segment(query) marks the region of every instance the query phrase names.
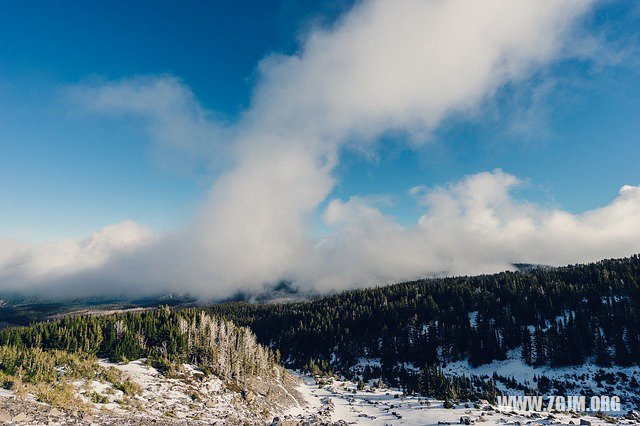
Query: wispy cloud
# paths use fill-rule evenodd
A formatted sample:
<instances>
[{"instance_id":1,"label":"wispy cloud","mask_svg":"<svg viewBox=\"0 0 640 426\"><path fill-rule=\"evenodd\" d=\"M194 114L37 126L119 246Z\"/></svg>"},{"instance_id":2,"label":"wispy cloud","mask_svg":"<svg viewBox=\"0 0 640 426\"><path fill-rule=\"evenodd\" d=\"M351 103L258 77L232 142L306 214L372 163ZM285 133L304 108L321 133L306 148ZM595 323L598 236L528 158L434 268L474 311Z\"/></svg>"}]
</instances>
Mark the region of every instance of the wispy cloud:
<instances>
[{"instance_id":1,"label":"wispy cloud","mask_svg":"<svg viewBox=\"0 0 640 426\"><path fill-rule=\"evenodd\" d=\"M229 129L216 114L203 107L189 88L179 78L169 75L160 76L144 76L110 82L91 82L83 83L67 88L65 95L67 101L77 106L83 111L119 117L124 116L135 116L143 119L145 129L154 145L156 155L165 165L180 171L199 167L213 168L219 165L221 160L227 158L231 139Z\"/></svg>"},{"instance_id":2,"label":"wispy cloud","mask_svg":"<svg viewBox=\"0 0 640 426\"><path fill-rule=\"evenodd\" d=\"M627 186L609 206L577 216L515 201L509 192L520 180L500 171L478 174L449 186L421 191L428 210L415 227L401 227L365 199L331 200L322 215L332 232L320 240L307 228L308 219L329 196L336 182L332 174L343 148L373 149L371 143L388 131L403 132L412 144L421 144L451 114L473 117L502 86L519 84L558 59L585 54L577 25L590 6L588 1L543 2L533 1L470 2L378 1L361 2L331 27L310 32L296 55L270 55L262 61L250 108L231 124L223 124L198 103L190 89L173 76L152 76L94 85L79 85L71 91L85 108L99 113L132 114L145 118L153 141L226 166L216 179L197 218L186 229L171 235L140 237L138 248L114 249L100 263L49 274L45 263L34 276L29 261L15 269L16 259L35 258L42 246L21 248L18 254L6 249L0 279L7 287L26 286L64 289L93 294L108 291L150 292L179 289L206 296L222 297L283 279L321 291L417 277L439 272L469 273L503 269L512 261L560 263L626 254L638 249L639 188Z\"/></svg>"}]
</instances>

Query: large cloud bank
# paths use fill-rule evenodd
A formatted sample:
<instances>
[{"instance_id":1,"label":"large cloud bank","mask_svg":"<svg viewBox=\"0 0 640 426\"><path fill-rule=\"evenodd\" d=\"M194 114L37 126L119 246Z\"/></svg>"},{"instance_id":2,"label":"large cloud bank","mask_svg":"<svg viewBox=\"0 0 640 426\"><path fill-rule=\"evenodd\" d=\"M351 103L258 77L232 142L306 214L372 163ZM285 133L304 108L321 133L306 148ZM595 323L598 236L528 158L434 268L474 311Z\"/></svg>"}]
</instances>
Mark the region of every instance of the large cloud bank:
<instances>
[{"instance_id":1,"label":"large cloud bank","mask_svg":"<svg viewBox=\"0 0 640 426\"><path fill-rule=\"evenodd\" d=\"M157 144L218 165L220 171L197 218L184 230L170 235L157 235L130 221L112 226L84 240L37 246L0 242L0 281L5 288L26 288L72 295L132 291L147 293L177 289L208 297L223 297L284 279L293 281L296 285L320 291L382 283L440 273L452 274L486 272L507 268L512 260L557 264L627 255L640 249L640 187L626 186L608 206L578 215L521 202L509 192L520 183L518 178L498 170L473 175L444 187L412 190L426 211L415 226L402 227L364 199L332 200L321 214L331 233L318 239L307 226L336 183L332 173L344 148L374 150L377 139L388 131L401 132L411 144L423 143L440 124L450 116L473 116L503 85L524 83L532 74L557 60L584 53L577 25L590 6L588 1L543 2L537 1L420 1L362 1L329 29L317 29L309 33L296 55L271 55L261 62L251 105L234 123L223 123L199 104L193 92L173 76L148 76L96 85L80 85L70 90L72 98L85 109L104 114L131 114L145 118L150 136Z\"/></svg>"}]
</instances>

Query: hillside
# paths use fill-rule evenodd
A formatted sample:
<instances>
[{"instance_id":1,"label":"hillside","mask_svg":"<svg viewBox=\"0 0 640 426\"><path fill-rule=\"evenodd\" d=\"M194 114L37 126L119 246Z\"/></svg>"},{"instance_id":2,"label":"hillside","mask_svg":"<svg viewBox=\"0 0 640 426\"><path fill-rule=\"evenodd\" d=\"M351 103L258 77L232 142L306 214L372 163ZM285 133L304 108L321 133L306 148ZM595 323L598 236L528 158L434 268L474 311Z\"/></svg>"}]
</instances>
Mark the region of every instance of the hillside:
<instances>
[{"instance_id":1,"label":"hillside","mask_svg":"<svg viewBox=\"0 0 640 426\"><path fill-rule=\"evenodd\" d=\"M221 317L190 309L174 310L164 307L159 309L98 317L92 316L70 317L25 327L8 328L0 331L0 378L3 387L16 394L55 406L85 411L95 405L118 414L141 411L156 418L178 418L207 423L236 412L244 422L261 424L275 412L279 412L296 403L295 378L278 365L277 354L257 342L252 332L245 327L239 327ZM220 406L219 411L209 409ZM134 417L133 424L140 423Z\"/></svg>"},{"instance_id":2,"label":"hillside","mask_svg":"<svg viewBox=\"0 0 640 426\"><path fill-rule=\"evenodd\" d=\"M537 268L524 272L506 272L483 276L428 279L369 289L350 291L308 302L271 305L232 303L213 306L208 310L250 327L261 342L279 348L286 365L299 369L311 361L322 370L356 374L365 380L382 377L385 381L410 390L434 394L438 391L424 386L423 376L437 379L440 373L430 366L445 366L450 363L467 362L470 369L517 357L524 367L538 368L538 375L550 368L576 367L586 364L601 368L640 366L640 258L636 255L628 258L604 260L595 263L554 268ZM522 389L532 387L543 392L558 388L544 379L541 383L518 383ZM634 388L636 383L627 376L623 381Z\"/></svg>"},{"instance_id":3,"label":"hillside","mask_svg":"<svg viewBox=\"0 0 640 426\"><path fill-rule=\"evenodd\" d=\"M244 421L260 423L297 406L298 421L313 417L338 420L325 404L369 404L366 397L352 401L348 393L390 387L411 398L409 416L423 409L420 397L434 398L446 405L483 400L492 401L501 393L538 394L615 394L621 396L624 409L638 408L640 372L640 256L588 264L477 276L430 279L341 293L311 301L274 304L226 303L203 308L146 310L99 316L73 316L0 331L0 370L3 386L15 394L27 394L51 405L94 404L115 412L142 409L157 419L210 420L240 410ZM319 388L331 393L320 398L308 381L304 388L293 373L280 367L280 363L314 377ZM388 415L361 408L362 415ZM329 383L338 380L345 389L338 391ZM167 395L154 400L154 392L163 392ZM224 406L213 415L214 404ZM173 408L164 410L167 399Z\"/></svg>"}]
</instances>

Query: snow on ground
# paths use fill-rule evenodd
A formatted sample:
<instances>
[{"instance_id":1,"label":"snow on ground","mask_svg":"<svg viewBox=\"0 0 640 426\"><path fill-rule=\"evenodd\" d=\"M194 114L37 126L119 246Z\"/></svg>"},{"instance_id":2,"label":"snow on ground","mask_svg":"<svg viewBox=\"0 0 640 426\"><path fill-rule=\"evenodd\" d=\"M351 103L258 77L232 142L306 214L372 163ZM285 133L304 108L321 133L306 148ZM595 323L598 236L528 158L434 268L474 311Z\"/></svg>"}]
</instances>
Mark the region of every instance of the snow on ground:
<instances>
[{"instance_id":1,"label":"snow on ground","mask_svg":"<svg viewBox=\"0 0 640 426\"><path fill-rule=\"evenodd\" d=\"M284 370L279 370L270 387L254 387L250 399L244 391L233 390L216 377L207 376L192 366L184 365L178 376L167 377L142 361L136 361L125 364L100 363L104 366L116 368L127 378L141 386L138 395L126 395L113 384L94 381L73 383L77 393L92 408L90 424L212 424L217 422L228 425L243 424L265 425L276 416L275 425L294 425L298 424L411 425L459 424L461 420L489 425L517 425L578 424L587 420L593 425L606 423L602 419L565 412L516 413L498 411L494 401L482 401L478 404L457 402L453 408L445 408L443 401L417 396L406 396L398 389L378 388L370 384L359 391L355 382L330 378L314 378L297 373L283 374ZM523 364L517 356L513 358L472 369L466 362L451 363L444 368L447 373L491 376L495 371L502 376L514 378L519 381L533 380L533 375L560 378L570 377L587 387L599 385L593 378L600 368L589 365L562 369L534 368ZM624 372L629 377L640 377L640 367L623 369L602 369L614 373ZM639 424L640 414L636 421L616 417L617 424ZM5 395L0 392L0 402L14 401L13 395ZM73 416L72 411L64 410L58 415ZM375 360L360 359L362 365L370 361L375 365ZM263 409L268 406L270 411L263 414ZM606 388L601 393L610 393ZM45 414L51 416L48 408Z\"/></svg>"},{"instance_id":2,"label":"snow on ground","mask_svg":"<svg viewBox=\"0 0 640 426\"><path fill-rule=\"evenodd\" d=\"M522 383L526 382L533 383L534 376L545 376L551 378L556 378L560 379L575 375L591 375L599 370L616 375L619 373L623 373L631 377L634 376L640 378L640 367L637 366L624 368L620 367L601 367L591 364L585 364L580 366L558 367L543 366L539 367L530 366L524 363L519 357L514 357L512 352L507 360L497 361L476 367L472 367L467 361L458 361L447 364L443 369L444 373L461 375L461 374L482 376L486 375L490 376L495 372L502 376L511 377ZM579 383L583 383L587 386L597 386L596 382L592 380L583 380Z\"/></svg>"},{"instance_id":3,"label":"snow on ground","mask_svg":"<svg viewBox=\"0 0 640 426\"><path fill-rule=\"evenodd\" d=\"M476 327L477 325L477 319L478 311L472 311L474 312L469 312L468 315L469 319L470 327Z\"/></svg>"},{"instance_id":4,"label":"snow on ground","mask_svg":"<svg viewBox=\"0 0 640 426\"><path fill-rule=\"evenodd\" d=\"M117 413L125 414L131 411L131 406L142 408L148 416L159 418L191 419L201 421L216 421L228 418L229 410L239 408L237 402L238 398L234 393L225 391L223 382L217 378L205 375L195 368L186 364L182 366L181 377L169 378L161 374L154 368L140 360L123 364L114 364L106 362L99 363L106 368L113 367L121 371L125 377L140 385L141 394L129 397L129 403L123 404L126 399L122 391L114 389L108 384L95 381L90 382L87 391L81 386L75 386L85 402L89 402L92 391L108 398L110 402L97 404L101 410L111 410Z\"/></svg>"},{"instance_id":5,"label":"snow on ground","mask_svg":"<svg viewBox=\"0 0 640 426\"><path fill-rule=\"evenodd\" d=\"M523 362L517 350L510 352L506 360L494 362L476 367L472 367L467 361L458 361L447 364L443 369L445 374L487 376L491 378L494 372L503 377L512 378L519 383L531 387L537 386L533 378L543 376L563 382L567 392L561 392L560 395L575 394L586 394L590 392L596 395L620 396L624 410L638 409L639 390L636 383L640 382L640 367L602 367L589 363L580 366L558 367L541 366L537 367L530 366ZM521 392L508 389L498 381L497 385L501 392L513 394L523 394ZM616 380L595 380L600 377L614 378ZM552 390L550 394L558 394Z\"/></svg>"},{"instance_id":6,"label":"snow on ground","mask_svg":"<svg viewBox=\"0 0 640 426\"><path fill-rule=\"evenodd\" d=\"M472 403L456 404L454 408L444 408L443 401L415 396L407 396L397 389L378 389L370 386L358 391L355 382L328 379L326 384L318 386L315 379L308 376L299 375L303 382L298 389L307 402L307 406L291 408L283 418L295 421L338 422L360 425L418 425L459 424L466 417L471 422L489 425L522 424L540 425L553 424L580 424L581 420L588 421L593 425L607 423L593 416L581 416L571 413L559 413L503 412L497 411L485 401L475 409ZM619 424L638 424L633 421L619 418Z\"/></svg>"},{"instance_id":7,"label":"snow on ground","mask_svg":"<svg viewBox=\"0 0 640 426\"><path fill-rule=\"evenodd\" d=\"M105 370L103 378L109 376L108 380L77 380L71 383L76 397L81 401L53 409L45 403L36 402L36 394L18 395L11 391L0 391L0 425L22 412L18 418L27 417L22 423L33 424L47 424L51 417L56 417L55 424L110 425L213 425L268 425L273 418L293 406L301 407L306 405L296 389L300 382L297 377L278 367L274 377L249 379L241 385L237 383L227 383L212 375L207 375L193 366L184 364L166 376L142 360L121 364L116 364L103 361L98 362Z\"/></svg>"},{"instance_id":8,"label":"snow on ground","mask_svg":"<svg viewBox=\"0 0 640 426\"><path fill-rule=\"evenodd\" d=\"M126 396L121 387L113 384L96 381L78 381L73 383L77 394L84 403L95 408L94 412L109 412L116 416L130 417L144 412L144 418L166 423L195 424L212 424L218 422L224 424L257 424L261 425L290 406L302 402L295 389L298 382L295 377L283 373L284 369L278 368L276 377L265 380L258 378L245 384L246 388L242 389L236 384L226 383L214 376L208 376L193 366L185 364L169 376L162 374L143 360L139 360L123 364L115 364L100 360L100 365L106 369L114 368L122 374L121 381L129 380L139 387L137 392L130 392Z\"/></svg>"},{"instance_id":9,"label":"snow on ground","mask_svg":"<svg viewBox=\"0 0 640 426\"><path fill-rule=\"evenodd\" d=\"M380 368L381 367L381 363L379 359L375 358L359 357L355 366L356 370L358 368L362 369L367 366Z\"/></svg>"}]
</instances>

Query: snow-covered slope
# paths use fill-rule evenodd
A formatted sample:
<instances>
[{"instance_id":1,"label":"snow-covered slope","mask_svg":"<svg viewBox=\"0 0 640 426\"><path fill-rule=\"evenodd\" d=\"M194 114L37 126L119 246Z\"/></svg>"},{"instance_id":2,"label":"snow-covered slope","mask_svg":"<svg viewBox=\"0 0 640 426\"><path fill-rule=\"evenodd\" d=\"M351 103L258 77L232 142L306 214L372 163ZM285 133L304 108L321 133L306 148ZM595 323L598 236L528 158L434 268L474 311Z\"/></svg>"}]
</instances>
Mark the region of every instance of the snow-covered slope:
<instances>
[{"instance_id":1,"label":"snow-covered slope","mask_svg":"<svg viewBox=\"0 0 640 426\"><path fill-rule=\"evenodd\" d=\"M501 412L491 400L477 403L454 403L454 407L446 408L444 402L430 398L404 395L399 389L379 388L371 383L359 390L355 382L330 378L317 378L281 369L276 378L249 384L243 389L229 385L214 376L206 376L194 366L183 365L179 372L167 377L140 360L124 364L101 363L102 367L116 369L134 384L135 392L128 392L112 384L98 381L78 381L73 383L76 396L82 401L83 407L51 407L36 401L34 396L18 397L8 390L0 394L0 421L27 424L86 424L159 425L235 424L292 426L297 425L427 425L468 423L483 423L487 425L510 424L583 424L604 424L607 418L566 413ZM589 367L578 369L551 370L535 369L512 360L472 369L464 363L450 363L445 369L451 373L492 374L494 369L504 375L525 381L539 374L560 378L565 375L598 373ZM620 424L638 424L640 418L628 419L618 416L614 421ZM635 369L628 369L627 374L639 374Z\"/></svg>"},{"instance_id":2,"label":"snow-covered slope","mask_svg":"<svg viewBox=\"0 0 640 426\"><path fill-rule=\"evenodd\" d=\"M623 410L639 409L640 403L640 367L600 367L590 362L580 366L558 367L541 366L536 368L523 363L518 350L509 352L507 360L497 361L474 368L466 361L460 361L447 364L443 369L445 373L457 375L461 374L493 377L495 372L499 377L496 382L498 389L504 393L515 394L523 394L523 391L508 385L512 378L517 384L530 388L535 388L540 378L549 379L549 389L541 393L548 395L615 395L620 397Z\"/></svg>"},{"instance_id":3,"label":"snow-covered slope","mask_svg":"<svg viewBox=\"0 0 640 426\"><path fill-rule=\"evenodd\" d=\"M241 386L223 381L212 375L207 375L193 366L185 364L177 371L168 376L161 373L141 360L122 364L114 364L103 361L99 364L119 379L113 381L79 380L72 383L76 403L71 398L68 406L51 407L38 401L35 394L18 395L11 391L0 394L0 424L6 422L33 424L75 424L124 425L171 424L196 425L227 424L264 425L291 407L305 403L297 389L302 383L296 376L277 366L276 376L265 379L258 378Z\"/></svg>"},{"instance_id":4,"label":"snow-covered slope","mask_svg":"<svg viewBox=\"0 0 640 426\"><path fill-rule=\"evenodd\" d=\"M366 425L423 425L456 424L466 421L490 425L507 424L516 425L528 423L534 424L578 424L582 421L593 425L607 423L602 418L566 413L501 412L486 401L476 404L457 404L452 408L445 408L443 402L430 398L403 395L399 389L379 389L370 385L359 391L355 383L343 380L321 379L327 383L318 387L316 380L308 376L300 376L304 384L298 388L307 403L291 409L278 421L322 423L336 423ZM637 424L637 420L632 420L619 417L615 421L624 424Z\"/></svg>"}]
</instances>

